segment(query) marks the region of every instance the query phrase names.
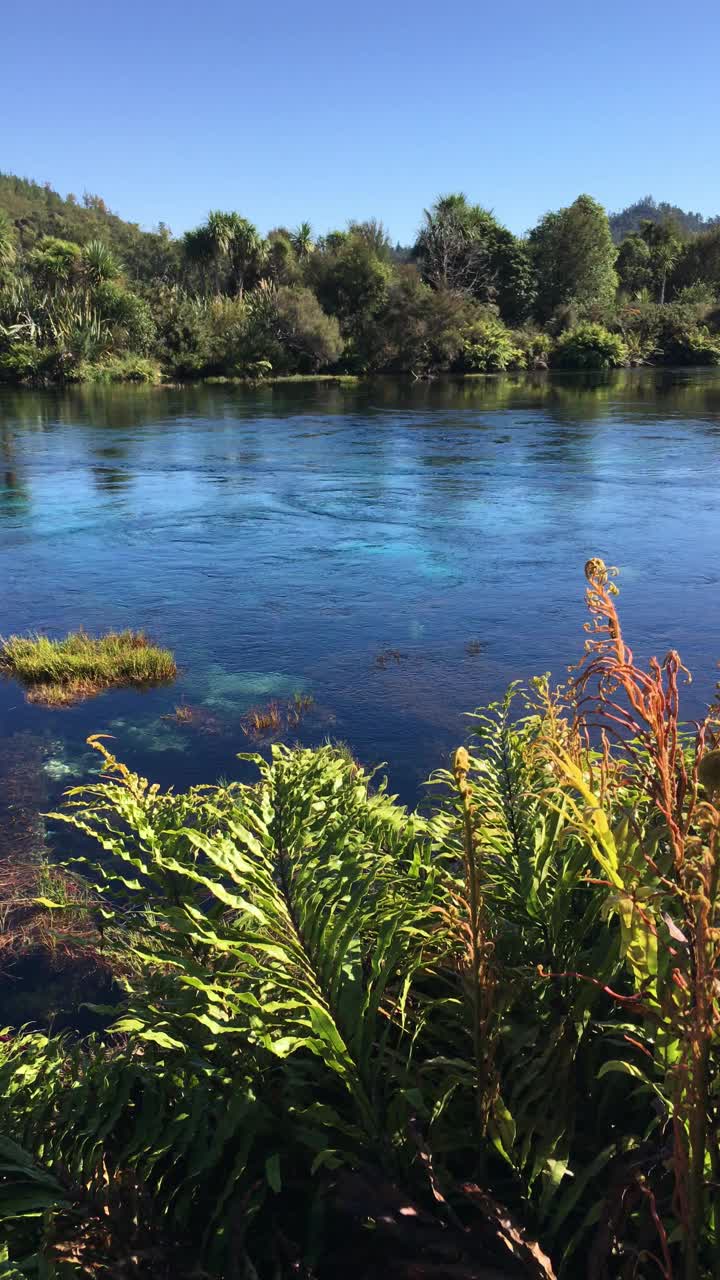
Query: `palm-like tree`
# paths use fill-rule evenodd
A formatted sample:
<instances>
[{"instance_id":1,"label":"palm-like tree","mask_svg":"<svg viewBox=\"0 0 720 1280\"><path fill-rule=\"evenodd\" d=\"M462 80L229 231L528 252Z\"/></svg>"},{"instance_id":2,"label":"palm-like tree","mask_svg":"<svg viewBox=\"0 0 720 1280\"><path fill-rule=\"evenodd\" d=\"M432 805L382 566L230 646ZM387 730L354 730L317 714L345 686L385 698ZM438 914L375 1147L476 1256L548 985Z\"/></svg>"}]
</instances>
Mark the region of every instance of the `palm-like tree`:
<instances>
[{"instance_id":1,"label":"palm-like tree","mask_svg":"<svg viewBox=\"0 0 720 1280\"><path fill-rule=\"evenodd\" d=\"M100 240L95 239L88 242L82 250L82 262L83 272L87 280L92 287L117 279L121 272L121 265L112 250Z\"/></svg>"},{"instance_id":2,"label":"palm-like tree","mask_svg":"<svg viewBox=\"0 0 720 1280\"><path fill-rule=\"evenodd\" d=\"M296 254L299 260L304 261L309 257L315 248L311 224L307 221L303 221L291 234L290 239Z\"/></svg>"},{"instance_id":3,"label":"palm-like tree","mask_svg":"<svg viewBox=\"0 0 720 1280\"><path fill-rule=\"evenodd\" d=\"M34 281L42 288L54 293L66 289L77 280L81 265L81 249L76 243L51 236L43 236L28 256L28 262Z\"/></svg>"},{"instance_id":4,"label":"palm-like tree","mask_svg":"<svg viewBox=\"0 0 720 1280\"><path fill-rule=\"evenodd\" d=\"M650 219L644 219L641 224L640 235L649 248L651 268L655 277L659 294L658 299L662 305L665 301L667 279L679 256L682 245L677 229L671 222L657 223Z\"/></svg>"},{"instance_id":5,"label":"palm-like tree","mask_svg":"<svg viewBox=\"0 0 720 1280\"><path fill-rule=\"evenodd\" d=\"M259 273L264 254L264 243L256 229L250 222L234 212L211 211L205 224L185 234L183 242L184 254L187 262L199 268L206 286L210 286L216 292L221 292L224 286L229 292L241 294L250 276Z\"/></svg>"}]
</instances>

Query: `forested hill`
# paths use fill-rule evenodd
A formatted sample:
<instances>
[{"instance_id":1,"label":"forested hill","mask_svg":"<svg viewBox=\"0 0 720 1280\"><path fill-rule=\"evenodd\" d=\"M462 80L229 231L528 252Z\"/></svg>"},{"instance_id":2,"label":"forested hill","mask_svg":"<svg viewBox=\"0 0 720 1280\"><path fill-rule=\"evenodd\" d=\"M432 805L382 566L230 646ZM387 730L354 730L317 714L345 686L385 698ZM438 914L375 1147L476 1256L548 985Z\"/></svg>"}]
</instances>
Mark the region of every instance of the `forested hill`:
<instances>
[{"instance_id":1,"label":"forested hill","mask_svg":"<svg viewBox=\"0 0 720 1280\"><path fill-rule=\"evenodd\" d=\"M614 241L619 244L626 236L639 231L643 220L649 220L657 223L674 222L681 232L689 236L708 230L720 224L720 216L705 218L699 213L684 210L677 206L664 201L658 202L651 196L646 196L621 211L609 214L609 221Z\"/></svg>"},{"instance_id":2,"label":"forested hill","mask_svg":"<svg viewBox=\"0 0 720 1280\"><path fill-rule=\"evenodd\" d=\"M110 211L99 196L86 194L79 199L73 195L62 197L47 184L41 184L10 174L0 173L0 211L4 211L16 227L20 246L24 250L32 249L43 236L53 236L82 245L94 240L101 240L116 251L130 277L146 280L165 275L174 268L178 245L172 241L169 229L163 223L153 232L144 231L136 224L122 219Z\"/></svg>"}]
</instances>

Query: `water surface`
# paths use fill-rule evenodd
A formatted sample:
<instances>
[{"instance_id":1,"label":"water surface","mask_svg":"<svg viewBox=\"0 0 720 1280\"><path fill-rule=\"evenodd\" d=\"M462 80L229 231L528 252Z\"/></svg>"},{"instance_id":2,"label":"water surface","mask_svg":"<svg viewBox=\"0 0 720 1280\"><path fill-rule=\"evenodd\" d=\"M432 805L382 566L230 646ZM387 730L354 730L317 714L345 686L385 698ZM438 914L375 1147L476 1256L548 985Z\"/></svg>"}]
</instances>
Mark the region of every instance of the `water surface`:
<instances>
[{"instance_id":1,"label":"water surface","mask_svg":"<svg viewBox=\"0 0 720 1280\"><path fill-rule=\"evenodd\" d=\"M304 691L316 705L299 730L302 741L345 740L365 764L388 761L391 787L412 802L423 780L467 731L462 713L499 695L510 679L550 670L560 677L582 649L583 562L595 554L621 567L621 605L627 635L642 655L677 646L696 677L684 700L688 715L696 714L714 687L720 646L718 477L720 473L720 371L638 371L594 378L537 376L412 385L383 381L360 386L290 385L263 388L105 389L37 393L0 390L0 633L141 627L174 649L182 674L173 689L110 693L65 712L29 706L13 681L0 684L0 847L18 849L42 837L38 811L94 766L84 742L90 732L112 733L118 754L148 777L177 786L242 774L234 753L251 748L240 723L249 707ZM204 710L200 726L180 726L165 718L182 701Z\"/></svg>"}]
</instances>

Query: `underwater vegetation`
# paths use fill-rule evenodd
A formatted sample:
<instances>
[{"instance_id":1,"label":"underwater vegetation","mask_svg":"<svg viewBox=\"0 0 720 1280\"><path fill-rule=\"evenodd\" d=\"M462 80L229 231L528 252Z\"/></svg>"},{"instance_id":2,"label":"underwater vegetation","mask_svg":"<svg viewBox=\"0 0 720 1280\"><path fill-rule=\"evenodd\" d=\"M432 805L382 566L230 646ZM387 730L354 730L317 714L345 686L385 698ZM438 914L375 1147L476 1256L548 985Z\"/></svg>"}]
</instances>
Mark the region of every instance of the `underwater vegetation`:
<instances>
[{"instance_id":1,"label":"underwater vegetation","mask_svg":"<svg viewBox=\"0 0 720 1280\"><path fill-rule=\"evenodd\" d=\"M395 649L386 649L376 655L374 661L374 667L381 669L385 669L392 664L399 665L407 659L408 655Z\"/></svg>"},{"instance_id":2,"label":"underwater vegetation","mask_svg":"<svg viewBox=\"0 0 720 1280\"><path fill-rule=\"evenodd\" d=\"M172 712L161 718L181 726L188 726L203 734L216 735L223 731L222 723L219 717L202 705L196 705L183 702L177 705Z\"/></svg>"},{"instance_id":3,"label":"underwater vegetation","mask_svg":"<svg viewBox=\"0 0 720 1280\"><path fill-rule=\"evenodd\" d=\"M242 726L247 736L256 737L275 735L288 728L297 727L303 718L314 706L314 698L310 695L296 692L288 702L281 704L276 700L272 700L264 706L253 708L241 719Z\"/></svg>"},{"instance_id":4,"label":"underwater vegetation","mask_svg":"<svg viewBox=\"0 0 720 1280\"><path fill-rule=\"evenodd\" d=\"M27 700L50 707L68 705L94 695L111 686L148 686L172 681L178 672L172 653L151 643L144 633L126 630L93 637L81 629L57 641L43 635L10 637L0 643L0 672L15 677L25 686Z\"/></svg>"}]
</instances>

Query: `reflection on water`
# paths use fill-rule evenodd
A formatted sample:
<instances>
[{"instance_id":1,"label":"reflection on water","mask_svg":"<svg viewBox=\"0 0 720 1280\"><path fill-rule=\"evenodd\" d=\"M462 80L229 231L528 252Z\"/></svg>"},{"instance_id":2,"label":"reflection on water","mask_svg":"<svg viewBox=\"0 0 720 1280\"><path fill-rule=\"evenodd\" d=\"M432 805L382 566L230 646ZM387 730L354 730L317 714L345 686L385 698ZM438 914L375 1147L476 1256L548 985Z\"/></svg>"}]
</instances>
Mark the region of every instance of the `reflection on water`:
<instances>
[{"instance_id":1,"label":"reflection on water","mask_svg":"<svg viewBox=\"0 0 720 1280\"><path fill-rule=\"evenodd\" d=\"M118 752L142 773L177 786L247 770L233 755L255 747L243 734L242 718L253 704L311 694L317 708L296 730L303 741L343 738L366 764L389 760L391 785L413 800L422 778L466 732L462 712L499 694L509 679L551 669L560 677L582 644L582 563L592 553L620 565L624 622L641 655L677 644L697 676L685 704L694 715L712 688L720 646L717 584L720 544L715 492L720 452L720 372L635 370L589 377L533 375L409 384L384 380L356 386L283 384L258 388L76 388L61 392L0 391L0 569L3 593L0 632L141 626L174 648L182 670L176 687L140 693L114 692L63 713L28 706L14 683L0 684L0 802L16 759L26 762L29 814L94 767L83 742L90 731L110 732ZM212 734L168 718L182 702L206 709ZM377 661L386 653L401 653L403 661Z\"/></svg>"}]
</instances>

